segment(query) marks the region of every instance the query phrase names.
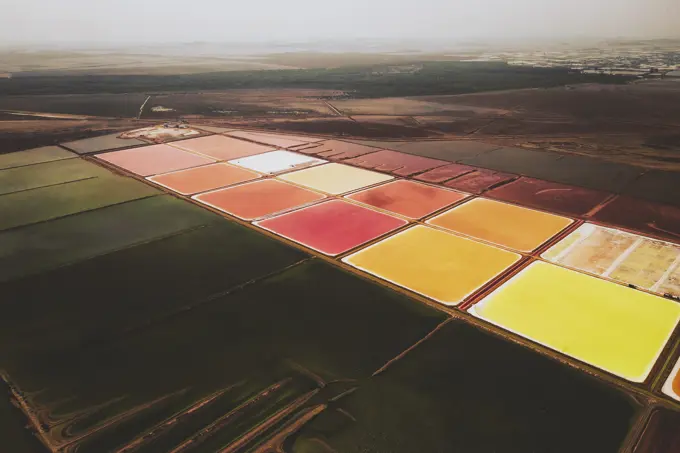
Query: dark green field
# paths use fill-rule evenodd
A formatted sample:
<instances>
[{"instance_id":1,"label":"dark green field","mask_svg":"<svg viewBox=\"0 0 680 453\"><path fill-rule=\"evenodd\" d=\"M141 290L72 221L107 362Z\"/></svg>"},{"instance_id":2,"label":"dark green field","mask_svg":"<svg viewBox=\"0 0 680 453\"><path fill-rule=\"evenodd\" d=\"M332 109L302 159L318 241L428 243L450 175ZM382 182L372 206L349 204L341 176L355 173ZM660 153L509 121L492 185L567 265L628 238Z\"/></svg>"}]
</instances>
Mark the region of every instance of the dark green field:
<instances>
[{"instance_id":1,"label":"dark green field","mask_svg":"<svg viewBox=\"0 0 680 453\"><path fill-rule=\"evenodd\" d=\"M626 83L629 77L580 74L565 68L538 68L511 66L504 63L447 62L424 62L420 71L412 73L389 73L386 66L363 66L321 69L216 72L200 74L157 76L70 76L19 77L0 81L0 96L25 95L151 93L235 89L287 88L308 88L342 90L349 92L351 96L367 98L426 95L471 93L485 91L537 87L549 87L581 83ZM125 97L121 108L142 104L134 102L129 103ZM115 113L107 108L106 115Z\"/></svg>"},{"instance_id":2,"label":"dark green field","mask_svg":"<svg viewBox=\"0 0 680 453\"><path fill-rule=\"evenodd\" d=\"M331 407L303 429L296 438L289 441L289 451L297 453L319 453L333 451L347 453L473 452L478 453L575 452L594 453L617 452L635 418L638 407L630 398L581 373L459 321L452 321L384 372L363 383L356 391Z\"/></svg>"}]
</instances>

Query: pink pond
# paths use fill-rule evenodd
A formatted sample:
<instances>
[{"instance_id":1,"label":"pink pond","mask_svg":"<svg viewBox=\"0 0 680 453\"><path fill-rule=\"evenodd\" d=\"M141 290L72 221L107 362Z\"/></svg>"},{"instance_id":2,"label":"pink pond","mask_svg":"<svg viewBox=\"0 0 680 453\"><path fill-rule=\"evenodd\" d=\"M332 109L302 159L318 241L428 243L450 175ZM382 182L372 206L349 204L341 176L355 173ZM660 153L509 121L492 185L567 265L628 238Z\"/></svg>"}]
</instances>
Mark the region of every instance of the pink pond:
<instances>
[{"instance_id":1,"label":"pink pond","mask_svg":"<svg viewBox=\"0 0 680 453\"><path fill-rule=\"evenodd\" d=\"M99 154L95 157L141 176L148 176L190 168L208 164L215 161L207 157L180 150L164 144L155 145Z\"/></svg>"},{"instance_id":2,"label":"pink pond","mask_svg":"<svg viewBox=\"0 0 680 453\"><path fill-rule=\"evenodd\" d=\"M231 160L267 152L276 149L271 146L263 145L220 135L212 135L188 140L184 140L172 143L171 146L202 154L220 160Z\"/></svg>"},{"instance_id":3,"label":"pink pond","mask_svg":"<svg viewBox=\"0 0 680 453\"><path fill-rule=\"evenodd\" d=\"M411 181L399 180L347 196L347 198L369 205L414 219L422 218L465 198L467 195L457 192Z\"/></svg>"},{"instance_id":4,"label":"pink pond","mask_svg":"<svg viewBox=\"0 0 680 453\"><path fill-rule=\"evenodd\" d=\"M449 164L449 162L420 156L416 156L391 150L383 150L368 154L343 161L349 164L384 172L388 172L402 176L407 176L426 171Z\"/></svg>"},{"instance_id":5,"label":"pink pond","mask_svg":"<svg viewBox=\"0 0 680 453\"><path fill-rule=\"evenodd\" d=\"M340 200L332 200L285 214L256 223L258 226L310 248L330 256L341 254L377 238L406 224L406 221L398 218Z\"/></svg>"}]
</instances>

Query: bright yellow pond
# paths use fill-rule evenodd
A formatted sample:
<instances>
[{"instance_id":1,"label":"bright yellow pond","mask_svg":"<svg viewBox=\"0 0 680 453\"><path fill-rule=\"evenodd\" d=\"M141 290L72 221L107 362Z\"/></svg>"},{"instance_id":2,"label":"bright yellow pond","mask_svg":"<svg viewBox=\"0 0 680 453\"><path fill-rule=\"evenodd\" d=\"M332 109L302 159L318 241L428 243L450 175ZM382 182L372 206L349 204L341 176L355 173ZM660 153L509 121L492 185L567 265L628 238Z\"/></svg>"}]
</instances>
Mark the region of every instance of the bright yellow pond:
<instances>
[{"instance_id":1,"label":"bright yellow pond","mask_svg":"<svg viewBox=\"0 0 680 453\"><path fill-rule=\"evenodd\" d=\"M335 163L328 164L294 172L279 176L279 178L300 185L331 194L336 195L355 190L393 179L391 176L371 171Z\"/></svg>"},{"instance_id":2,"label":"bright yellow pond","mask_svg":"<svg viewBox=\"0 0 680 453\"><path fill-rule=\"evenodd\" d=\"M573 221L567 218L487 199L477 198L462 204L428 221L427 223L513 249L524 252L531 252L553 236L568 226Z\"/></svg>"},{"instance_id":3,"label":"bright yellow pond","mask_svg":"<svg viewBox=\"0 0 680 453\"><path fill-rule=\"evenodd\" d=\"M572 357L634 382L644 381L680 319L680 304L672 301L590 276L542 262L535 262L470 309L474 315Z\"/></svg>"},{"instance_id":4,"label":"bright yellow pond","mask_svg":"<svg viewBox=\"0 0 680 453\"><path fill-rule=\"evenodd\" d=\"M448 305L457 305L472 293L520 259L520 255L472 240L424 226L416 226L347 257L343 261L376 276Z\"/></svg>"}]
</instances>

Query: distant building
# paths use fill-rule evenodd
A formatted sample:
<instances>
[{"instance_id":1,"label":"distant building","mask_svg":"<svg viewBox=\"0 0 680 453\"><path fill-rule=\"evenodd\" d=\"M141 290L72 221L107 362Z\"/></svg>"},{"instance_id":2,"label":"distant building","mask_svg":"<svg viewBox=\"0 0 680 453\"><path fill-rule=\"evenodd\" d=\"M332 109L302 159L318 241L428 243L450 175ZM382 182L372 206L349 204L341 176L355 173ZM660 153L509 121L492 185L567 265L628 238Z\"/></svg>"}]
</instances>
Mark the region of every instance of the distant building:
<instances>
[{"instance_id":1,"label":"distant building","mask_svg":"<svg viewBox=\"0 0 680 453\"><path fill-rule=\"evenodd\" d=\"M674 71L673 71L666 73L666 77L673 78L680 78L680 70L676 70Z\"/></svg>"},{"instance_id":2,"label":"distant building","mask_svg":"<svg viewBox=\"0 0 680 453\"><path fill-rule=\"evenodd\" d=\"M11 73L0 73L0 79L4 78L9 79L13 78Z\"/></svg>"}]
</instances>

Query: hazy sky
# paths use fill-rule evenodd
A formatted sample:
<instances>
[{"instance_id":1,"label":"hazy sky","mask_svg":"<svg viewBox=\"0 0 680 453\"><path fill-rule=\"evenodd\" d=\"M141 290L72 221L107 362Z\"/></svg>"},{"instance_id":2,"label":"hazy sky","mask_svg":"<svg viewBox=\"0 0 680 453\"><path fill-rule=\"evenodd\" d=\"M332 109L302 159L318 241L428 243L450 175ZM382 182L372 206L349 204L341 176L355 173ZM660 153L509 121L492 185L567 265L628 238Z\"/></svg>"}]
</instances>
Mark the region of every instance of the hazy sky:
<instances>
[{"instance_id":1,"label":"hazy sky","mask_svg":"<svg viewBox=\"0 0 680 453\"><path fill-rule=\"evenodd\" d=\"M439 38L454 39L477 38L516 38L545 36L632 37L680 37L680 0L338 0L188 0L182 2L171 0L0 0L0 42L118 42L259 41L353 38Z\"/></svg>"}]
</instances>

